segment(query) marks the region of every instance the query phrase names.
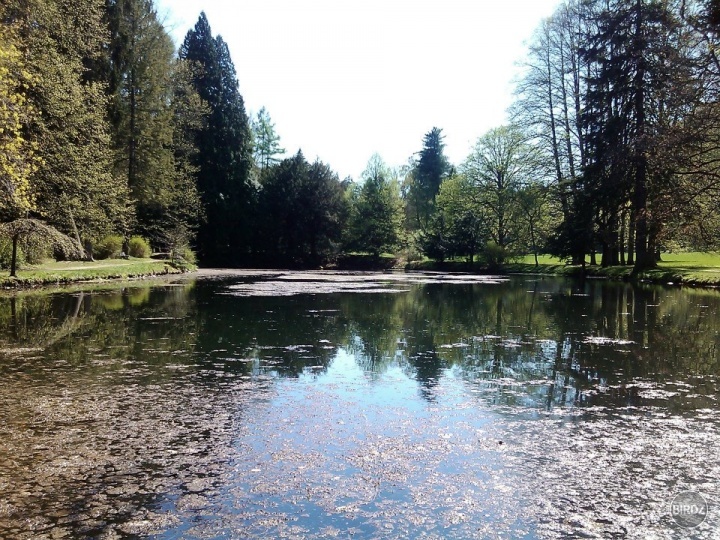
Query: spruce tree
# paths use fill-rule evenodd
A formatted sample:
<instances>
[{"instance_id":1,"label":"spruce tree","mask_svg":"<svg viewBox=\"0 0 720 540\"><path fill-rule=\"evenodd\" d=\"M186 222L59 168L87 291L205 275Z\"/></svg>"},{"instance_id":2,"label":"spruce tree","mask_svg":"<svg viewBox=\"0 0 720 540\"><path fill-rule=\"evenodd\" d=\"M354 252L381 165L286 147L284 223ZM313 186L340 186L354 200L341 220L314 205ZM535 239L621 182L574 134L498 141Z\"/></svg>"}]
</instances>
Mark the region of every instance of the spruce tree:
<instances>
[{"instance_id":1,"label":"spruce tree","mask_svg":"<svg viewBox=\"0 0 720 540\"><path fill-rule=\"evenodd\" d=\"M428 226L435 209L435 201L442 182L450 172L450 165L444 153L444 145L442 132L440 128L435 127L423 137L423 146L412 172L412 182L409 192L409 204L414 228L425 230Z\"/></svg>"},{"instance_id":2,"label":"spruce tree","mask_svg":"<svg viewBox=\"0 0 720 540\"><path fill-rule=\"evenodd\" d=\"M680 142L685 138L693 103L697 98L698 82L694 80L681 27L667 3L651 0L614 0L601 6L594 14L595 26L585 38L582 53L588 65L587 92L582 120L586 130L586 162L580 186L589 196L596 208L595 216L604 250L604 264L618 264L618 233L621 211L630 203L634 228L635 270L639 271L656 265L656 252L663 225L677 211L667 205L668 197L674 198L674 184L681 155L680 145L672 149L666 142L673 140Z\"/></svg>"}]
</instances>

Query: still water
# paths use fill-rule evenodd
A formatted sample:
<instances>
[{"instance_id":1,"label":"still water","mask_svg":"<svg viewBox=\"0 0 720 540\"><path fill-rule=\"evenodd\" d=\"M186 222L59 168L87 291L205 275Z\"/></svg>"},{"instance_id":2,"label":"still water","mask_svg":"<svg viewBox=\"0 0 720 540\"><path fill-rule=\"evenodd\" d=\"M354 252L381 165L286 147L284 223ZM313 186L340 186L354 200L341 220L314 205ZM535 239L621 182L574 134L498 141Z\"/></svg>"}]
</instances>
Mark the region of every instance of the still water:
<instances>
[{"instance_id":1,"label":"still water","mask_svg":"<svg viewBox=\"0 0 720 540\"><path fill-rule=\"evenodd\" d=\"M720 292L523 276L503 279L427 274L255 273L217 272L179 279L96 291L73 290L0 296L0 538L595 538L719 538L720 458ZM682 527L672 515L672 498L690 490L709 503L704 522L692 528Z\"/></svg>"}]
</instances>

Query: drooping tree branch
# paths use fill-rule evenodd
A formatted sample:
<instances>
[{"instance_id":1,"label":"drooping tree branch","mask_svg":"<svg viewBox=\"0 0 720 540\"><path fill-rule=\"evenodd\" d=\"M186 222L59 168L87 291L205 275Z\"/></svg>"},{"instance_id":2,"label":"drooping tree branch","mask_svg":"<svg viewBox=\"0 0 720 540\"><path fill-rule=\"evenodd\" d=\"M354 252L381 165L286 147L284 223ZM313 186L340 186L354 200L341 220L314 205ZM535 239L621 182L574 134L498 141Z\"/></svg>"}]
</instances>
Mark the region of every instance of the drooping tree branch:
<instances>
[{"instance_id":1,"label":"drooping tree branch","mask_svg":"<svg viewBox=\"0 0 720 540\"><path fill-rule=\"evenodd\" d=\"M16 276L17 264L17 244L21 238L33 239L41 244L51 248L63 254L64 257L72 259L79 259L83 257L83 250L74 240L59 231L50 225L36 219L22 218L9 222L0 224L0 235L11 239L13 244L12 258L11 262L10 275L12 277Z\"/></svg>"}]
</instances>

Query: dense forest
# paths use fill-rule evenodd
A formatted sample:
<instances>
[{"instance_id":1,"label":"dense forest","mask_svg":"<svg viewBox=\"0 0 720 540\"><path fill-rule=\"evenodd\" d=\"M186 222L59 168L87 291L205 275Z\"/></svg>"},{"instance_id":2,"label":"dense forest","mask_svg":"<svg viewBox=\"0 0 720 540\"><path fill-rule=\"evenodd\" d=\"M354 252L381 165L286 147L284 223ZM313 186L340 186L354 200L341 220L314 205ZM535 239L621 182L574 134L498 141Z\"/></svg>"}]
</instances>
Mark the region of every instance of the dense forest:
<instances>
[{"instance_id":1,"label":"dense forest","mask_svg":"<svg viewBox=\"0 0 720 540\"><path fill-rule=\"evenodd\" d=\"M720 245L720 62L716 53L720 35L717 5L699 0L567 0L532 36L508 122L481 135L463 163L451 164L445 155L442 129L435 127L418 136L418 150L404 166L392 168L378 155L371 156L360 179L340 179L328 164L308 161L300 151L287 153L265 107L249 118L226 41L214 34L203 12L177 51L151 0L5 0L0 13L0 265L46 258L87 258L160 252L208 266L321 266L346 253L399 254L409 260L466 258L496 265L518 254L550 253L578 264L631 265L640 270L654 266L662 249L714 249Z\"/></svg>"}]
</instances>

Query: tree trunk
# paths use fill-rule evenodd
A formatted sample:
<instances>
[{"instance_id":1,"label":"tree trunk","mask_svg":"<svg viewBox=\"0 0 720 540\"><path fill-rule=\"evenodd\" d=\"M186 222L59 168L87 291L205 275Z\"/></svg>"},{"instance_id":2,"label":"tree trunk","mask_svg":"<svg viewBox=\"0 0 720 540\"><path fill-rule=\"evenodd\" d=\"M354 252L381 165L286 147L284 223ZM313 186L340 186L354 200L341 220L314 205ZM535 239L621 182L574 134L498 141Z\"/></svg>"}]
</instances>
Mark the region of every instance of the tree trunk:
<instances>
[{"instance_id":1,"label":"tree trunk","mask_svg":"<svg viewBox=\"0 0 720 540\"><path fill-rule=\"evenodd\" d=\"M631 214L628 225L628 229L627 248L628 252L627 261L627 265L632 266L634 265L634 250L635 228L635 220L633 215Z\"/></svg>"},{"instance_id":2,"label":"tree trunk","mask_svg":"<svg viewBox=\"0 0 720 540\"><path fill-rule=\"evenodd\" d=\"M610 219L609 242L609 254L610 258L609 262L609 266L616 266L619 264L618 251L619 240L618 225L618 217L616 212L614 212Z\"/></svg>"},{"instance_id":3,"label":"tree trunk","mask_svg":"<svg viewBox=\"0 0 720 540\"><path fill-rule=\"evenodd\" d=\"M635 227L635 258L634 273L657 266L653 254L649 249L648 211L647 172L647 160L645 134L646 122L644 105L645 89L644 85L645 67L643 55L644 50L643 33L643 0L637 0L636 5L635 52L638 58L634 82L635 101L634 106L636 119L635 166L634 193L633 201L636 220Z\"/></svg>"},{"instance_id":4,"label":"tree trunk","mask_svg":"<svg viewBox=\"0 0 720 540\"><path fill-rule=\"evenodd\" d=\"M19 234L17 233L12 236L12 253L11 258L10 277L16 277L17 255L17 246L19 238Z\"/></svg>"},{"instance_id":5,"label":"tree trunk","mask_svg":"<svg viewBox=\"0 0 720 540\"><path fill-rule=\"evenodd\" d=\"M80 252L83 253L84 257L86 261L93 261L92 253L85 249L81 240L78 229L75 222L74 217L72 210L68 207L68 211L73 232L76 241Z\"/></svg>"},{"instance_id":6,"label":"tree trunk","mask_svg":"<svg viewBox=\"0 0 720 540\"><path fill-rule=\"evenodd\" d=\"M611 246L609 242L604 239L601 242L602 249L601 264L602 267L607 267L611 265Z\"/></svg>"},{"instance_id":7,"label":"tree trunk","mask_svg":"<svg viewBox=\"0 0 720 540\"><path fill-rule=\"evenodd\" d=\"M624 209L621 215L619 238L618 247L619 253L620 265L625 266L626 264L625 252L626 218L626 213Z\"/></svg>"}]
</instances>

